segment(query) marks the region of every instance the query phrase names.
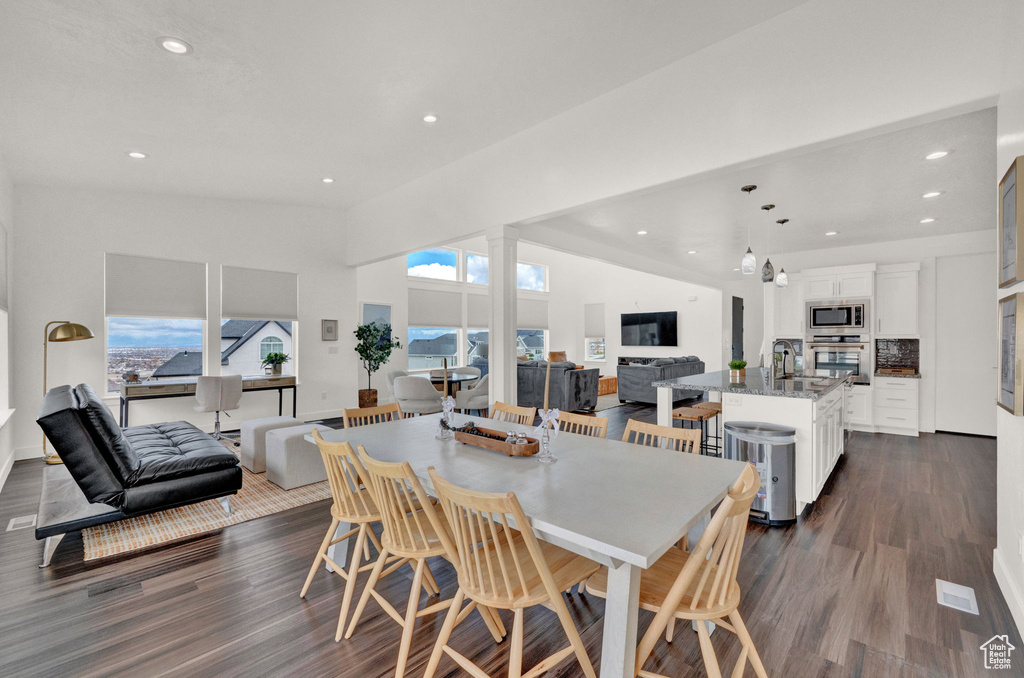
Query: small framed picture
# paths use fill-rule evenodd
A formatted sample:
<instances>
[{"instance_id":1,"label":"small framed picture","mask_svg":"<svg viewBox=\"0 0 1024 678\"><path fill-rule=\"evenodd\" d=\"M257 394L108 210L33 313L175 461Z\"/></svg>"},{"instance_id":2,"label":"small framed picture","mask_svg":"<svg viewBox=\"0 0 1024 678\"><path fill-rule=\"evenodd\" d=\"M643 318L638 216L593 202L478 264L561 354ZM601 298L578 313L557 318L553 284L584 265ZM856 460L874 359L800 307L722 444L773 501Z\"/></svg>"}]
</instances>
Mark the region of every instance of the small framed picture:
<instances>
[{"instance_id":1,"label":"small framed picture","mask_svg":"<svg viewBox=\"0 0 1024 678\"><path fill-rule=\"evenodd\" d=\"M322 341L338 341L338 320L334 319L322 319Z\"/></svg>"},{"instance_id":2,"label":"small framed picture","mask_svg":"<svg viewBox=\"0 0 1024 678\"><path fill-rule=\"evenodd\" d=\"M999 355L998 396L998 405L1017 416L1024 414L1024 370L1017 359L1016 348L1024 332L1024 308L1022 304L1024 293L1018 293L999 300L999 340L998 351Z\"/></svg>"},{"instance_id":3,"label":"small framed picture","mask_svg":"<svg viewBox=\"0 0 1024 678\"><path fill-rule=\"evenodd\" d=\"M999 287L1006 287L1024 279L1024 211L1024 185L1019 181L1020 173L1024 168L1024 155L1015 159L999 184L998 226L999 230Z\"/></svg>"}]
</instances>

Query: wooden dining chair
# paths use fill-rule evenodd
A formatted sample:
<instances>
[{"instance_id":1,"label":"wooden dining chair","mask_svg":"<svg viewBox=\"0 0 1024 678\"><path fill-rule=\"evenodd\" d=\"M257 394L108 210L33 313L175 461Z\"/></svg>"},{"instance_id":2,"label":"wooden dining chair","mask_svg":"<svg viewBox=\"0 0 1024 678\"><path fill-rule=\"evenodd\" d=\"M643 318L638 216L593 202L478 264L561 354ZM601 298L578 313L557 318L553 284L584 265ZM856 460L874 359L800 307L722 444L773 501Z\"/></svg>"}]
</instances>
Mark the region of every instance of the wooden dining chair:
<instances>
[{"instance_id":1,"label":"wooden dining chair","mask_svg":"<svg viewBox=\"0 0 1024 678\"><path fill-rule=\"evenodd\" d=\"M606 438L609 418L605 417L598 417L567 412L561 412L559 416L559 431L594 437Z\"/></svg>"},{"instance_id":2,"label":"wooden dining chair","mask_svg":"<svg viewBox=\"0 0 1024 678\"><path fill-rule=\"evenodd\" d=\"M404 417L400 407L396 402L375 407L363 408L349 408L343 409L344 428L346 429L358 426L369 425L403 419Z\"/></svg>"},{"instance_id":3,"label":"wooden dining chair","mask_svg":"<svg viewBox=\"0 0 1024 678\"><path fill-rule=\"evenodd\" d=\"M691 453L699 453L701 442L701 431L697 429L687 429L661 426L632 419L628 421L621 441L652 447L656 447Z\"/></svg>"},{"instance_id":4,"label":"wooden dining chair","mask_svg":"<svg viewBox=\"0 0 1024 678\"><path fill-rule=\"evenodd\" d=\"M440 592L425 559L435 556L448 556L454 550L444 519L439 515L408 462L394 463L378 461L369 456L361 444L358 449L359 458L369 478L373 494L381 513L383 529L381 540L383 547L358 603L345 635L346 639L351 637L371 596L403 629L394 676L401 678L405 675L416 619L446 610L453 603L453 598L434 603L419 609L419 589L425 584L431 586L433 595ZM375 589L378 581L406 563L415 563L415 571L404 616ZM492 609L477 608L496 641L500 642L505 634L500 619ZM392 555L400 560L384 569Z\"/></svg>"},{"instance_id":5,"label":"wooden dining chair","mask_svg":"<svg viewBox=\"0 0 1024 678\"><path fill-rule=\"evenodd\" d=\"M525 425L532 425L536 417L536 408L530 407L519 407L496 401L490 413L490 419L497 420Z\"/></svg>"},{"instance_id":6,"label":"wooden dining chair","mask_svg":"<svg viewBox=\"0 0 1024 678\"><path fill-rule=\"evenodd\" d=\"M647 678L667 678L659 674L642 669L662 633L671 641L670 626L677 620L695 621L702 655L709 678L721 678L721 671L711 641L706 622L710 621L738 636L743 647L731 676L742 676L748 660L759 678L767 678L767 674L749 633L738 611L741 595L737 577L751 504L760 487L760 478L753 464L748 464L716 511L710 523L691 553L673 547L651 567L641 573L639 608L657 613L638 646L635 662L635 675ZM603 568L586 582L588 592L600 597L607 597L607 569Z\"/></svg>"},{"instance_id":7,"label":"wooden dining chair","mask_svg":"<svg viewBox=\"0 0 1024 678\"><path fill-rule=\"evenodd\" d=\"M481 668L448 644L452 631L474 605L495 609L512 610L514 618L508 673L509 678L536 676L554 668L573 653L587 678L596 678L595 672L560 592L595 573L600 566L591 560L536 538L530 523L514 493L492 494L473 491L451 484L430 467L428 472L448 523L455 549L453 557L458 575L459 587L434 646L424 677L432 678L445 652L465 671L477 678L491 678ZM523 674L524 609L536 605L543 605L555 612L569 641L568 646L544 659ZM471 602L462 610L462 604L467 597Z\"/></svg>"},{"instance_id":8,"label":"wooden dining chair","mask_svg":"<svg viewBox=\"0 0 1024 678\"><path fill-rule=\"evenodd\" d=\"M366 472L352 447L346 442L329 442L324 440L318 430L314 429L311 434L319 449L326 469L333 500L331 511L331 523L316 555L299 596L304 598L315 576L325 561L346 582L335 640L340 640L353 595L358 574L373 567L370 561L369 543L372 542L380 553L382 547L372 528L372 524L381 520L381 515L370 492L366 486ZM357 534L351 561L347 570L335 562L327 553L330 547L349 538L352 534ZM339 523L345 523L355 526L343 535L335 536Z\"/></svg>"}]
</instances>

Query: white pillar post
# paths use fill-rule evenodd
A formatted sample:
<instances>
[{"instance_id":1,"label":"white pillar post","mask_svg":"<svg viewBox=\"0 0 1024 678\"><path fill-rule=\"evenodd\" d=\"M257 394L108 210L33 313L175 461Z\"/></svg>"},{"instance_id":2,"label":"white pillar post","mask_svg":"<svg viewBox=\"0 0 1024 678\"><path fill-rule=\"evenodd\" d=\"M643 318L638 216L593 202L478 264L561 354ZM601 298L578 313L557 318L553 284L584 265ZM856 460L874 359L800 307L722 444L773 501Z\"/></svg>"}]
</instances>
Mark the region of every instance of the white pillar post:
<instances>
[{"instance_id":1,"label":"white pillar post","mask_svg":"<svg viewBox=\"0 0 1024 678\"><path fill-rule=\"evenodd\" d=\"M518 229L510 226L500 226L489 229L487 233L488 247L488 267L490 314L489 335L489 398L492 405L496 400L515 405L517 400L516 348L517 310L517 257Z\"/></svg>"}]
</instances>

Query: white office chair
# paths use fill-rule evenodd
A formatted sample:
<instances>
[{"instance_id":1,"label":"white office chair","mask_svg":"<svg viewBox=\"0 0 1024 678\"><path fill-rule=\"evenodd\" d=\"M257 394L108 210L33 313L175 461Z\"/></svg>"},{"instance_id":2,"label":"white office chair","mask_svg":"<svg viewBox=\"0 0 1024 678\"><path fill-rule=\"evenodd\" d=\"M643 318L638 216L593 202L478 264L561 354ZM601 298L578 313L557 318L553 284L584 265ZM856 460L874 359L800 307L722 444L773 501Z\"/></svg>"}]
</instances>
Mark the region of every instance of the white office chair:
<instances>
[{"instance_id":1,"label":"white office chair","mask_svg":"<svg viewBox=\"0 0 1024 678\"><path fill-rule=\"evenodd\" d=\"M453 370L453 374L474 376L476 379L472 381L461 382L460 388L472 387L478 384L482 373L481 369L476 367L467 366L463 367L458 367Z\"/></svg>"},{"instance_id":2,"label":"white office chair","mask_svg":"<svg viewBox=\"0 0 1024 678\"><path fill-rule=\"evenodd\" d=\"M213 437L219 440L226 438L220 432L220 413L230 410L238 409L242 391L242 375L227 375L225 376L199 376L196 391L197 404L192 408L198 412L215 412L215 426Z\"/></svg>"},{"instance_id":3,"label":"white office chair","mask_svg":"<svg viewBox=\"0 0 1024 678\"><path fill-rule=\"evenodd\" d=\"M385 377L389 396L393 398L395 397L394 388L394 380L399 377L409 376L406 371L395 369L397 370L390 370L385 373Z\"/></svg>"},{"instance_id":4,"label":"white office chair","mask_svg":"<svg viewBox=\"0 0 1024 678\"><path fill-rule=\"evenodd\" d=\"M406 415L415 414L428 414L442 411L441 394L428 379L417 376L399 376L394 381L394 388L395 398L401 409Z\"/></svg>"},{"instance_id":5,"label":"white office chair","mask_svg":"<svg viewBox=\"0 0 1024 678\"><path fill-rule=\"evenodd\" d=\"M476 410L482 413L486 412L489 407L489 375L486 375L477 381L471 388L459 390L455 396L456 404L456 408L463 412L471 410Z\"/></svg>"}]
</instances>

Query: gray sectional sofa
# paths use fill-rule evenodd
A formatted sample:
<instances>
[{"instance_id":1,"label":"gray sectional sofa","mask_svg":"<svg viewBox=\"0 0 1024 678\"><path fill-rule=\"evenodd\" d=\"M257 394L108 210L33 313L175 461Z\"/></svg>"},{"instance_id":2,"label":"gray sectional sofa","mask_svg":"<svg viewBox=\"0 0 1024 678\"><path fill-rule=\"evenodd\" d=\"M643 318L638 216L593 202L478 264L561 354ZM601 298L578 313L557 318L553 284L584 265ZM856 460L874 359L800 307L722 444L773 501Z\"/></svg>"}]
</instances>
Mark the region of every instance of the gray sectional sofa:
<instances>
[{"instance_id":1,"label":"gray sectional sofa","mask_svg":"<svg viewBox=\"0 0 1024 678\"><path fill-rule=\"evenodd\" d=\"M617 369L618 395L620 402L630 401L653 404L657 404L657 389L650 384L655 381L705 373L705 363L695 356L685 356L676 358L654 358L620 357ZM701 397L702 391L676 391L677 401Z\"/></svg>"},{"instance_id":2,"label":"gray sectional sofa","mask_svg":"<svg viewBox=\"0 0 1024 678\"><path fill-rule=\"evenodd\" d=\"M597 406L599 369L577 369L573 362L552 362L551 367L551 382L549 398L550 407L566 411L593 409ZM543 408L544 396L547 361L519 361L517 369L517 397L519 406Z\"/></svg>"}]
</instances>

